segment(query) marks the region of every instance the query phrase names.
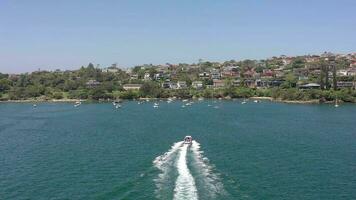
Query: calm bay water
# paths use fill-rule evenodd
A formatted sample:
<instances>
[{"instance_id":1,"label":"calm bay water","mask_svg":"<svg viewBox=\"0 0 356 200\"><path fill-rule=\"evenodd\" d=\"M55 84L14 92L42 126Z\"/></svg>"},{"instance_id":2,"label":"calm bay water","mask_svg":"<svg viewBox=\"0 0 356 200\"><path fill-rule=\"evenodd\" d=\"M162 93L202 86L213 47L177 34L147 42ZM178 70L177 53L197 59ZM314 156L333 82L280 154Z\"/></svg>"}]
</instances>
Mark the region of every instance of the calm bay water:
<instances>
[{"instance_id":1,"label":"calm bay water","mask_svg":"<svg viewBox=\"0 0 356 200\"><path fill-rule=\"evenodd\" d=\"M160 101L160 107L155 109L152 102L139 105L135 102L126 102L121 109L115 109L112 104L84 104L76 108L67 103L40 103L36 109L30 104L0 103L0 199L175 199L333 199L356 199L356 105L342 105L337 109L330 105L293 105L266 102L258 103L249 102L243 105L238 101L207 101L197 102L189 107L182 108L183 103L178 101L170 104ZM190 148L179 143L187 135L192 135L196 141Z\"/></svg>"}]
</instances>

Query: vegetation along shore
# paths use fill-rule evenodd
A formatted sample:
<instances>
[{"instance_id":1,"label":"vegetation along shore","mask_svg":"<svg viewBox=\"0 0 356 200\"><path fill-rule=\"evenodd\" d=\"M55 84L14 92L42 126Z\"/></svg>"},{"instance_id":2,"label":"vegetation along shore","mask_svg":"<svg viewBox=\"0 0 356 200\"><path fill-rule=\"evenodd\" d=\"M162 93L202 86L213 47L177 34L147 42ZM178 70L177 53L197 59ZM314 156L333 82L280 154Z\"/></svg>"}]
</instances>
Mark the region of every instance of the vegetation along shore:
<instances>
[{"instance_id":1,"label":"vegetation along shore","mask_svg":"<svg viewBox=\"0 0 356 200\"><path fill-rule=\"evenodd\" d=\"M103 69L91 63L86 67L82 66L79 70L36 71L31 73L15 74L0 74L0 100L7 102L45 101L62 102L69 102L81 100L106 100L152 98L167 98L174 97L182 99L191 98L223 98L227 99L236 98L260 98L293 103L319 103L336 101L356 103L356 53L344 54L324 53L320 55L310 55L290 57L284 55L263 60L247 60L237 61L233 60L222 62L211 62L201 60L197 63L189 64L182 63L157 65L147 64L126 69L121 68L116 64Z\"/></svg>"}]
</instances>

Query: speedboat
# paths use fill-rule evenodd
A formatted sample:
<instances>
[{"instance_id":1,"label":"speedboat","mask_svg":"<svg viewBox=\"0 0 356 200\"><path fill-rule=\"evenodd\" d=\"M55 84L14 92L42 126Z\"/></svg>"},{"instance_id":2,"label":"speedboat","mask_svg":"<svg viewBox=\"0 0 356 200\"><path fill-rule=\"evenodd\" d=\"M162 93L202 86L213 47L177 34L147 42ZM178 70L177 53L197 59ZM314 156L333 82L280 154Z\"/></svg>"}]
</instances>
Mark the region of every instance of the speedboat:
<instances>
[{"instance_id":1,"label":"speedboat","mask_svg":"<svg viewBox=\"0 0 356 200\"><path fill-rule=\"evenodd\" d=\"M76 101L74 105L74 107L77 107L81 105L81 101Z\"/></svg>"},{"instance_id":2,"label":"speedboat","mask_svg":"<svg viewBox=\"0 0 356 200\"><path fill-rule=\"evenodd\" d=\"M188 144L191 145L193 140L192 137L193 136L185 136L184 140L184 144Z\"/></svg>"}]
</instances>

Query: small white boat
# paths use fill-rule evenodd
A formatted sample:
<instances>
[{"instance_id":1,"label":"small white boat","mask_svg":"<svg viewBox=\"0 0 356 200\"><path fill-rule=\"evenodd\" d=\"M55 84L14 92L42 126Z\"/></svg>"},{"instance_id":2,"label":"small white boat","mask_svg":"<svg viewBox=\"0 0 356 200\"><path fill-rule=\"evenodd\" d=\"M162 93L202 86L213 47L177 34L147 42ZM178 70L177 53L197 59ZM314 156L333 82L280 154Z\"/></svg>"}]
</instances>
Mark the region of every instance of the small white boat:
<instances>
[{"instance_id":1,"label":"small white boat","mask_svg":"<svg viewBox=\"0 0 356 200\"><path fill-rule=\"evenodd\" d=\"M187 102L189 100L187 99L183 99L182 102Z\"/></svg>"},{"instance_id":2,"label":"small white boat","mask_svg":"<svg viewBox=\"0 0 356 200\"><path fill-rule=\"evenodd\" d=\"M159 106L159 104L158 103L154 103L153 107L156 108L160 107Z\"/></svg>"},{"instance_id":3,"label":"small white boat","mask_svg":"<svg viewBox=\"0 0 356 200\"><path fill-rule=\"evenodd\" d=\"M76 101L74 105L74 107L77 107L81 105L81 101Z\"/></svg>"},{"instance_id":4,"label":"small white boat","mask_svg":"<svg viewBox=\"0 0 356 200\"><path fill-rule=\"evenodd\" d=\"M204 99L205 98L202 97L198 98L198 101L203 101Z\"/></svg>"},{"instance_id":5,"label":"small white boat","mask_svg":"<svg viewBox=\"0 0 356 200\"><path fill-rule=\"evenodd\" d=\"M116 104L115 108L117 109L122 107L121 106L120 104Z\"/></svg>"},{"instance_id":6,"label":"small white boat","mask_svg":"<svg viewBox=\"0 0 356 200\"><path fill-rule=\"evenodd\" d=\"M184 105L188 106L191 106L192 104L192 102L189 102Z\"/></svg>"},{"instance_id":7,"label":"small white boat","mask_svg":"<svg viewBox=\"0 0 356 200\"><path fill-rule=\"evenodd\" d=\"M186 144L191 145L193 140L192 137L193 136L185 136L184 140L184 144Z\"/></svg>"},{"instance_id":8,"label":"small white boat","mask_svg":"<svg viewBox=\"0 0 356 200\"><path fill-rule=\"evenodd\" d=\"M242 104L246 104L247 102L245 100L240 103Z\"/></svg>"},{"instance_id":9,"label":"small white boat","mask_svg":"<svg viewBox=\"0 0 356 200\"><path fill-rule=\"evenodd\" d=\"M36 108L38 106L35 104L33 104L33 107Z\"/></svg>"},{"instance_id":10,"label":"small white boat","mask_svg":"<svg viewBox=\"0 0 356 200\"><path fill-rule=\"evenodd\" d=\"M338 100L337 98L335 101L335 103L334 107L339 107Z\"/></svg>"}]
</instances>

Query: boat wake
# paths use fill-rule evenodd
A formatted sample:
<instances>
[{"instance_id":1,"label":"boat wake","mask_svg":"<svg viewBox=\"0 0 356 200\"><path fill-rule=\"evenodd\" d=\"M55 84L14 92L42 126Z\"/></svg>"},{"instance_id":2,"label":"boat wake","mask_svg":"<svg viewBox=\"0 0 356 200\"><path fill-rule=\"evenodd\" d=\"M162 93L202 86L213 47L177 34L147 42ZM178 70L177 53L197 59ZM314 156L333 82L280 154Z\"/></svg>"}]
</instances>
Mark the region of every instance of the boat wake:
<instances>
[{"instance_id":1,"label":"boat wake","mask_svg":"<svg viewBox=\"0 0 356 200\"><path fill-rule=\"evenodd\" d=\"M192 152L192 171L193 171L196 178L196 184L200 186L202 192L201 193L205 198L203 199L213 199L220 195L226 195L226 191L224 189L223 185L219 176L219 174L213 172L214 168L209 162L209 159L203 156L204 152L200 150L200 145L197 141L193 141L191 148L190 148Z\"/></svg>"},{"instance_id":2,"label":"boat wake","mask_svg":"<svg viewBox=\"0 0 356 200\"><path fill-rule=\"evenodd\" d=\"M187 165L187 156L188 144L184 144L180 149L180 152L177 163L178 176L176 182L174 192L174 199L179 200L183 199L196 200L198 199L197 190L193 176L191 174L189 169Z\"/></svg>"},{"instance_id":3,"label":"boat wake","mask_svg":"<svg viewBox=\"0 0 356 200\"><path fill-rule=\"evenodd\" d=\"M179 148L183 145L183 140L182 142L178 142L173 144L169 151L155 158L153 162L154 166L155 167L160 170L160 174L159 172L157 179L154 179L156 186L156 194L157 198L162 199L171 199L170 195L170 191L173 190L172 186L174 183L172 178L171 177L175 175L174 172L174 167L176 159L177 156L179 152Z\"/></svg>"},{"instance_id":4,"label":"boat wake","mask_svg":"<svg viewBox=\"0 0 356 200\"><path fill-rule=\"evenodd\" d=\"M224 194L223 184L221 182L218 174L213 173L213 167L209 163L208 159L203 156L203 153L200 149L200 144L194 140L190 146L190 144L186 144L182 141L174 144L169 151L158 157L153 161L154 166L160 171L158 175L154 180L156 185L156 196L160 199L172 199L180 200L187 199L191 200L204 199L213 199L220 195Z\"/></svg>"}]
</instances>

